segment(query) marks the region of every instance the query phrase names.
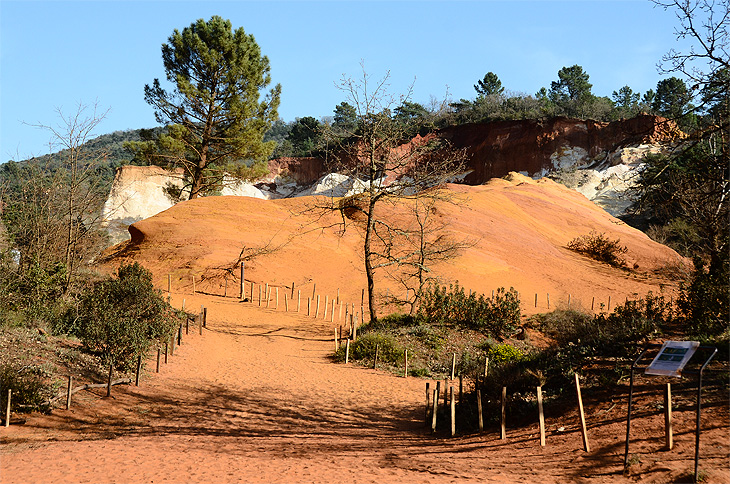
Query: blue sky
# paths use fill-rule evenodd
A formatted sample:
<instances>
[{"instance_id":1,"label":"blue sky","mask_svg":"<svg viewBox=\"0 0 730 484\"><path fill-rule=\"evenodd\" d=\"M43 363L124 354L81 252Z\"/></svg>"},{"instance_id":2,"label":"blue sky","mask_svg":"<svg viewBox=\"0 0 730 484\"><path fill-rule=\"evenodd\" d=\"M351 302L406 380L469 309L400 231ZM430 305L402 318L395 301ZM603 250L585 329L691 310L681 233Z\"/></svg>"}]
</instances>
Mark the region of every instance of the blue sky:
<instances>
[{"instance_id":1,"label":"blue sky","mask_svg":"<svg viewBox=\"0 0 730 484\"><path fill-rule=\"evenodd\" d=\"M678 45L674 33L676 22L674 14L655 7L649 0L623 1L385 1L265 2L243 1L206 2L146 1L0 1L0 162L48 153L49 133L27 124L57 125L57 109L70 115L79 103L95 103L110 110L95 134L157 125L152 108L143 101L143 87L155 78L165 79L160 48L175 28L181 30L197 19L220 15L255 37L264 54L270 58L272 82L282 84L282 102L278 113L286 122L302 116L327 117L346 96L334 86L343 75L359 76L361 59L372 76L380 77L390 70L392 93L403 93L415 78L414 101L427 104L432 96L442 99L448 89L451 98L474 98L473 85L489 71L495 72L508 90L533 94L557 78L558 69L579 63L590 76L594 94L609 96L625 84L642 93L651 88L662 78L655 67L665 52Z\"/></svg>"}]
</instances>

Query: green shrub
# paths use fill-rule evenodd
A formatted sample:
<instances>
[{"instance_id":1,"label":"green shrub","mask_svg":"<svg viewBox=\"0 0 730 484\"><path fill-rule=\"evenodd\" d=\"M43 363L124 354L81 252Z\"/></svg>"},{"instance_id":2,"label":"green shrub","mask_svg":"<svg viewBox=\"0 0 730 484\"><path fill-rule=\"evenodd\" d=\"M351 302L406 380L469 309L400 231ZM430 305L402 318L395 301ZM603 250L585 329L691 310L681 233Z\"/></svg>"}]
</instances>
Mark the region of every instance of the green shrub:
<instances>
[{"instance_id":1,"label":"green shrub","mask_svg":"<svg viewBox=\"0 0 730 484\"><path fill-rule=\"evenodd\" d=\"M23 411L34 410L49 411L48 402L53 394L53 388L49 383L49 372L41 366L34 364L22 364L12 361L0 361L0 407L4 411L7 407L7 390L12 389L11 409L16 412L21 406Z\"/></svg>"},{"instance_id":2,"label":"green shrub","mask_svg":"<svg viewBox=\"0 0 730 484\"><path fill-rule=\"evenodd\" d=\"M501 343L491 347L488 352L488 356L492 362L499 364L515 362L520 361L525 359L525 356L523 352L511 345L506 343Z\"/></svg>"},{"instance_id":3,"label":"green shrub","mask_svg":"<svg viewBox=\"0 0 730 484\"><path fill-rule=\"evenodd\" d=\"M482 294L470 293L468 296L458 282L448 287L431 286L424 290L420 298L421 302L418 313L418 318L426 323L435 324L453 324L485 332L495 337L500 337L509 329L513 328L520 320L519 298L516 291L512 287L508 292L503 288L497 289L493 298L486 297Z\"/></svg>"},{"instance_id":4,"label":"green shrub","mask_svg":"<svg viewBox=\"0 0 730 484\"><path fill-rule=\"evenodd\" d=\"M661 296L655 296L650 291L644 299L632 300L616 306L612 314L603 313L593 316L571 309L561 309L539 317L543 330L557 341L559 346L564 347L574 345L596 356L632 356L642 343L659 332L672 318L671 305Z\"/></svg>"},{"instance_id":5,"label":"green shrub","mask_svg":"<svg viewBox=\"0 0 730 484\"><path fill-rule=\"evenodd\" d=\"M371 332L360 336L357 340L351 343L350 348L350 358L353 360L373 360L375 356L376 346L378 346L378 361L386 363L396 364L402 362L404 355L404 349L391 335L375 332ZM341 347L336 354L336 358L342 361L345 359L345 348Z\"/></svg>"},{"instance_id":6,"label":"green shrub","mask_svg":"<svg viewBox=\"0 0 730 484\"><path fill-rule=\"evenodd\" d=\"M679 315L678 320L690 335L704 342L717 344L727 351L728 329L728 315L730 311L730 302L728 296L728 284L727 264L718 264L718 274L714 274L708 271L700 258L694 258L694 268L691 278L687 284L683 284L680 288L680 296L677 303Z\"/></svg>"},{"instance_id":7,"label":"green shrub","mask_svg":"<svg viewBox=\"0 0 730 484\"><path fill-rule=\"evenodd\" d=\"M112 364L121 369L130 369L136 356L148 349L152 342L171 336L177 322L171 307L165 301L160 290L153 287L151 273L136 262L130 265L124 265L120 267L114 277L100 282L81 295L77 318L78 335L87 349L94 353L99 354L107 365Z\"/></svg>"},{"instance_id":8,"label":"green shrub","mask_svg":"<svg viewBox=\"0 0 730 484\"><path fill-rule=\"evenodd\" d=\"M592 231L587 235L580 236L570 241L567 247L572 250L590 257L596 260L607 263L613 266L620 267L625 265L624 255L628 251L627 247L620 245L620 239L612 240L607 237L604 233L599 233Z\"/></svg>"}]
</instances>

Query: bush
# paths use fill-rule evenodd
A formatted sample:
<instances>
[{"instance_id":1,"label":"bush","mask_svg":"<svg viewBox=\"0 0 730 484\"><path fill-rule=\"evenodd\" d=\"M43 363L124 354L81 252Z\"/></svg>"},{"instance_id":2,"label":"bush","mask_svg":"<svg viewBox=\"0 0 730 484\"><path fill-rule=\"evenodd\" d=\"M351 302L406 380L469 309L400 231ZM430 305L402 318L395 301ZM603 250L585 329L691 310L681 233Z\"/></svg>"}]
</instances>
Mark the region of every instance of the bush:
<instances>
[{"instance_id":1,"label":"bush","mask_svg":"<svg viewBox=\"0 0 730 484\"><path fill-rule=\"evenodd\" d=\"M0 361L0 396L0 407L4 412L7 407L7 390L12 389L11 410L17 411L21 406L25 410L34 410L47 411L49 400L53 394L53 388L48 382L49 373L43 367L33 364L24 365L14 361Z\"/></svg>"},{"instance_id":2,"label":"bush","mask_svg":"<svg viewBox=\"0 0 730 484\"><path fill-rule=\"evenodd\" d=\"M637 347L660 331L671 319L671 305L661 296L655 296L650 291L644 299L632 300L616 306L613 313L607 315L603 313L593 316L574 310L557 310L538 318L544 331L556 340L560 347L574 345L586 353L598 356L630 356L636 353Z\"/></svg>"},{"instance_id":3,"label":"bush","mask_svg":"<svg viewBox=\"0 0 730 484\"><path fill-rule=\"evenodd\" d=\"M154 341L170 336L176 324L173 310L165 301L161 292L153 287L151 273L136 263L121 266L113 278L99 282L81 296L78 312L78 335L87 349L94 353L99 354L107 365L112 364L121 369L131 368L137 355L147 350Z\"/></svg>"},{"instance_id":4,"label":"bush","mask_svg":"<svg viewBox=\"0 0 730 484\"><path fill-rule=\"evenodd\" d=\"M625 265L624 255L628 251L627 247L620 245L620 239L611 240L603 233L599 233L592 231L587 235L580 236L570 241L567 246L569 249L588 256L596 260L607 263L616 267L621 267Z\"/></svg>"},{"instance_id":5,"label":"bush","mask_svg":"<svg viewBox=\"0 0 730 484\"><path fill-rule=\"evenodd\" d=\"M493 298L488 298L481 294L471 293L467 295L462 287L457 283L448 287L431 286L425 289L420 299L421 303L418 313L418 318L427 323L436 324L453 324L485 332L495 337L501 337L508 329L512 329L520 320L519 298L516 291L512 287L508 292L503 288L497 289Z\"/></svg>"},{"instance_id":6,"label":"bush","mask_svg":"<svg viewBox=\"0 0 730 484\"><path fill-rule=\"evenodd\" d=\"M691 335L704 342L715 343L727 348L726 342L729 334L727 317L730 312L730 302L728 298L728 283L727 264L720 264L720 274L714 274L706 270L704 264L700 258L694 258L694 268L689 284L683 284L680 289L680 296L677 303L679 312L678 318L682 324Z\"/></svg>"},{"instance_id":7,"label":"bush","mask_svg":"<svg viewBox=\"0 0 730 484\"><path fill-rule=\"evenodd\" d=\"M398 344L393 336L377 332L373 332L362 335L350 345L350 358L354 360L373 360L375 356L376 346L378 346L378 359L380 362L396 364L402 362L404 355L404 348ZM345 361L345 348L341 347L336 353L336 358L341 361Z\"/></svg>"}]
</instances>

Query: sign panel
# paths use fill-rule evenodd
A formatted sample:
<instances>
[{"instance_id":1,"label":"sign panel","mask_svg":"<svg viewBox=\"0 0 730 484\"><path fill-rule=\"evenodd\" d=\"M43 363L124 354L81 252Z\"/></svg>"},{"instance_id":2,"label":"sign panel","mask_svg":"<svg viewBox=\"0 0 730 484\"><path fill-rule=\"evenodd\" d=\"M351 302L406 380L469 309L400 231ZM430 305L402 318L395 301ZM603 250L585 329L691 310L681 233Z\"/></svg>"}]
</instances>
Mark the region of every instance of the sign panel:
<instances>
[{"instance_id":1,"label":"sign panel","mask_svg":"<svg viewBox=\"0 0 730 484\"><path fill-rule=\"evenodd\" d=\"M666 341L661 348L658 354L646 369L644 374L651 375L674 376L679 377L683 369L696 350L699 345L698 341Z\"/></svg>"}]
</instances>

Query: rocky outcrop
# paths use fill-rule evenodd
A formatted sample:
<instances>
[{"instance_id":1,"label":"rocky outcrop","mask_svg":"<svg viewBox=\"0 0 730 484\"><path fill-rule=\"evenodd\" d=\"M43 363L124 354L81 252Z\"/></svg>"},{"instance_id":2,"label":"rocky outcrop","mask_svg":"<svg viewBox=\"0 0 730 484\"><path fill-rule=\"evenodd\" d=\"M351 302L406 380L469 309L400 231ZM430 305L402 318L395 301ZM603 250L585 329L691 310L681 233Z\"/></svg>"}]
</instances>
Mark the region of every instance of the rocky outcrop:
<instances>
[{"instance_id":1,"label":"rocky outcrop","mask_svg":"<svg viewBox=\"0 0 730 484\"><path fill-rule=\"evenodd\" d=\"M560 117L543 120L529 120L505 121L457 126L439 131L439 135L449 140L454 148L465 150L468 156L468 164L471 171L464 180L466 184L481 184L492 178L501 177L513 171L526 174L536 179L559 169L594 166L610 161L610 155L625 147L672 142L685 136L672 121L655 116L641 115L633 118L609 123Z\"/></svg>"},{"instance_id":2,"label":"rocky outcrop","mask_svg":"<svg viewBox=\"0 0 730 484\"><path fill-rule=\"evenodd\" d=\"M455 149L463 149L468 157L468 172L458 182L476 186L514 171L535 178L548 176L582 193L613 215L620 215L631 202L623 195L632 184L645 154L659 152L684 135L671 120L642 114L634 118L607 123L559 117L545 120L522 120L463 125L444 129L415 138L400 149L407 150L409 146L426 142L435 137L447 138ZM269 174L254 184L227 179L220 194L270 199L309 195L346 196L363 190L367 185L344 175L326 173L324 160L317 158L282 158L268 161ZM180 186L180 176L156 167L123 166L118 171L103 213L114 242L127 239L127 228L133 222L147 218L171 207L175 203L166 195L166 185ZM393 183L399 174L388 173L383 184Z\"/></svg>"}]
</instances>

